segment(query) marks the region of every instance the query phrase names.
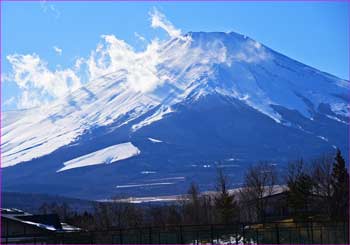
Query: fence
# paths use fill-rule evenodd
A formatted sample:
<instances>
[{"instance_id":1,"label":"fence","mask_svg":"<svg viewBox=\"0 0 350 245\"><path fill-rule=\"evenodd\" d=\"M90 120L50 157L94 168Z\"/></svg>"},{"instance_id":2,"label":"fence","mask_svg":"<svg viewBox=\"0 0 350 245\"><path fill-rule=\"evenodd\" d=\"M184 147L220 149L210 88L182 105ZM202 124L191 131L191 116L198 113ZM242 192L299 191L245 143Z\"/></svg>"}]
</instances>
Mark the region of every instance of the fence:
<instances>
[{"instance_id":1,"label":"fence","mask_svg":"<svg viewBox=\"0 0 350 245\"><path fill-rule=\"evenodd\" d=\"M146 227L127 229L114 229L99 231L89 231L69 233L52 233L40 235L34 235L2 237L2 243L58 244L143 244L219 244L297 244L349 244L349 223L290 223L282 222L280 223L248 224L236 224L224 225L220 224L202 225L185 225L158 227Z\"/></svg>"}]
</instances>

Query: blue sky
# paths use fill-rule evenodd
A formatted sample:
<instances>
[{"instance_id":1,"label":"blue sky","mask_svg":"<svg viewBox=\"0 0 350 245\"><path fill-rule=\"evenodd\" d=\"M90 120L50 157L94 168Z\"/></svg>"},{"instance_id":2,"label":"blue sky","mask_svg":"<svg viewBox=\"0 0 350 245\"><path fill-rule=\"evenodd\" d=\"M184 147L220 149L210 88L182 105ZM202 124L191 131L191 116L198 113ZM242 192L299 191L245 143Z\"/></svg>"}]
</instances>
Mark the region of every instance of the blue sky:
<instances>
[{"instance_id":1,"label":"blue sky","mask_svg":"<svg viewBox=\"0 0 350 245\"><path fill-rule=\"evenodd\" d=\"M152 28L150 13L154 7L166 16L167 20L184 33L191 31L234 31L248 36L292 58L319 69L348 80L349 74L349 7L347 2L279 2L222 2L218 3L212 2L188 2L79 2L2 2L2 70L7 78L2 84L2 110L4 111L31 105L28 101L39 94L24 94L24 91L35 87L35 82L24 86L13 78L13 62L21 62L24 57L36 61L39 67L37 71L42 72L54 80L57 75L61 79L70 78L74 84L74 77L70 77L68 69L74 66L78 57L87 58L101 40L101 35L112 34L124 41L139 51L147 47L147 42L156 37L163 39L168 37L164 30ZM32 79L41 79L45 76L33 76ZM56 97L55 93L48 93L48 97ZM12 57L12 63L7 59L8 55ZM64 72L55 73L56 70L64 70ZM54 89L53 85L44 89ZM18 102L20 96L22 100L22 104ZM41 100L35 100L37 104Z\"/></svg>"}]
</instances>

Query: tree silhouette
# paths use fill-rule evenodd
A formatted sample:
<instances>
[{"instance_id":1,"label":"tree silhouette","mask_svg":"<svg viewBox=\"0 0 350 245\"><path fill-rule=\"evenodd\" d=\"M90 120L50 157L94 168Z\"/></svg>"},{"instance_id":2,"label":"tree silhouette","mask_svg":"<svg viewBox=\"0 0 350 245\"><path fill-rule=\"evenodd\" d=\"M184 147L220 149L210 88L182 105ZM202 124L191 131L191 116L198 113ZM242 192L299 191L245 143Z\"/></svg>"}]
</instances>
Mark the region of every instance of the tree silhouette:
<instances>
[{"instance_id":1,"label":"tree silhouette","mask_svg":"<svg viewBox=\"0 0 350 245\"><path fill-rule=\"evenodd\" d=\"M348 218L349 196L349 174L347 170L345 165L345 161L341 154L340 150L338 148L333 166L332 177L333 194L332 201L332 219L337 220L344 220Z\"/></svg>"},{"instance_id":2,"label":"tree silhouette","mask_svg":"<svg viewBox=\"0 0 350 245\"><path fill-rule=\"evenodd\" d=\"M238 206L235 200L235 199L234 195L229 193L228 188L228 180L227 176L225 176L221 168L218 170L217 185L217 194L215 197L215 207L219 215L219 219L222 223L226 224L234 222L233 221L238 219Z\"/></svg>"}]
</instances>

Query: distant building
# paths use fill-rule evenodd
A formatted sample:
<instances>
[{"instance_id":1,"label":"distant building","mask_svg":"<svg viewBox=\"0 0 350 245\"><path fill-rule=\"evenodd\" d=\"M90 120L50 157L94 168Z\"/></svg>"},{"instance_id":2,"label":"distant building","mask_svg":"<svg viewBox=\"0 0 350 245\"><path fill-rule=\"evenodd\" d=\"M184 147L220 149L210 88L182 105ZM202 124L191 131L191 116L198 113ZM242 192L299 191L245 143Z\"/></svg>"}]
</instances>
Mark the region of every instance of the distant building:
<instances>
[{"instance_id":1,"label":"distant building","mask_svg":"<svg viewBox=\"0 0 350 245\"><path fill-rule=\"evenodd\" d=\"M244 203L241 212L240 216L241 221L246 222L258 222L259 220L257 216L257 202L263 202L264 204L263 217L264 215L265 222L274 221L278 221L284 219L291 218L294 212L288 200L289 190L280 188L278 189L274 189L272 194L269 195L267 194L262 198L258 200L249 200ZM311 216L313 216L322 213L322 207L318 204L323 201L321 196L312 193L309 197L310 203L308 203L307 208L303 210L298 211Z\"/></svg>"},{"instance_id":2,"label":"distant building","mask_svg":"<svg viewBox=\"0 0 350 245\"><path fill-rule=\"evenodd\" d=\"M51 237L58 233L76 232L81 231L81 229L64 223L61 223L58 215L54 214L35 215L16 209L7 209L1 208L1 244L8 243L17 243L34 242L47 241L49 237Z\"/></svg>"}]
</instances>

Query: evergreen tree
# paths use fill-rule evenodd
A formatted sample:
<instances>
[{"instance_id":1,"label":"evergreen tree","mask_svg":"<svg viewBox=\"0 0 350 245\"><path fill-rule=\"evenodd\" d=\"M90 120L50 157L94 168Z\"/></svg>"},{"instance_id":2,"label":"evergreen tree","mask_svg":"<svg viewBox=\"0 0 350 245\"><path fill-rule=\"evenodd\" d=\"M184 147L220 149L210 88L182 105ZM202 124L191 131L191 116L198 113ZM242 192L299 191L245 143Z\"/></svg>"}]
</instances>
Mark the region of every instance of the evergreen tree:
<instances>
[{"instance_id":1,"label":"evergreen tree","mask_svg":"<svg viewBox=\"0 0 350 245\"><path fill-rule=\"evenodd\" d=\"M336 154L335 161L333 166L332 177L333 194L332 201L332 219L337 220L344 220L348 219L349 195L349 174L347 170L345 165L345 161L341 154L340 150L338 149Z\"/></svg>"},{"instance_id":2,"label":"evergreen tree","mask_svg":"<svg viewBox=\"0 0 350 245\"><path fill-rule=\"evenodd\" d=\"M312 178L308 172L306 168L303 160L298 161L289 163L288 168L287 185L289 190L288 193L288 205L292 208L294 217L300 219L306 218L309 214L310 209L309 207L311 203L313 191L315 184Z\"/></svg>"},{"instance_id":3,"label":"evergreen tree","mask_svg":"<svg viewBox=\"0 0 350 245\"><path fill-rule=\"evenodd\" d=\"M223 169L219 169L218 173L217 186L217 192L218 192L215 198L215 207L219 215L219 219L221 222L226 224L231 223L236 219L237 221L238 217L238 206L235 200L235 199L234 195L228 192L227 179L222 170Z\"/></svg>"},{"instance_id":4,"label":"evergreen tree","mask_svg":"<svg viewBox=\"0 0 350 245\"><path fill-rule=\"evenodd\" d=\"M312 179L309 175L305 174L301 174L294 182L289 182L288 185L289 189L288 198L289 203L293 210L296 218L304 218L308 216L310 209L309 211L310 202L312 201L311 197L312 195L313 183Z\"/></svg>"}]
</instances>

